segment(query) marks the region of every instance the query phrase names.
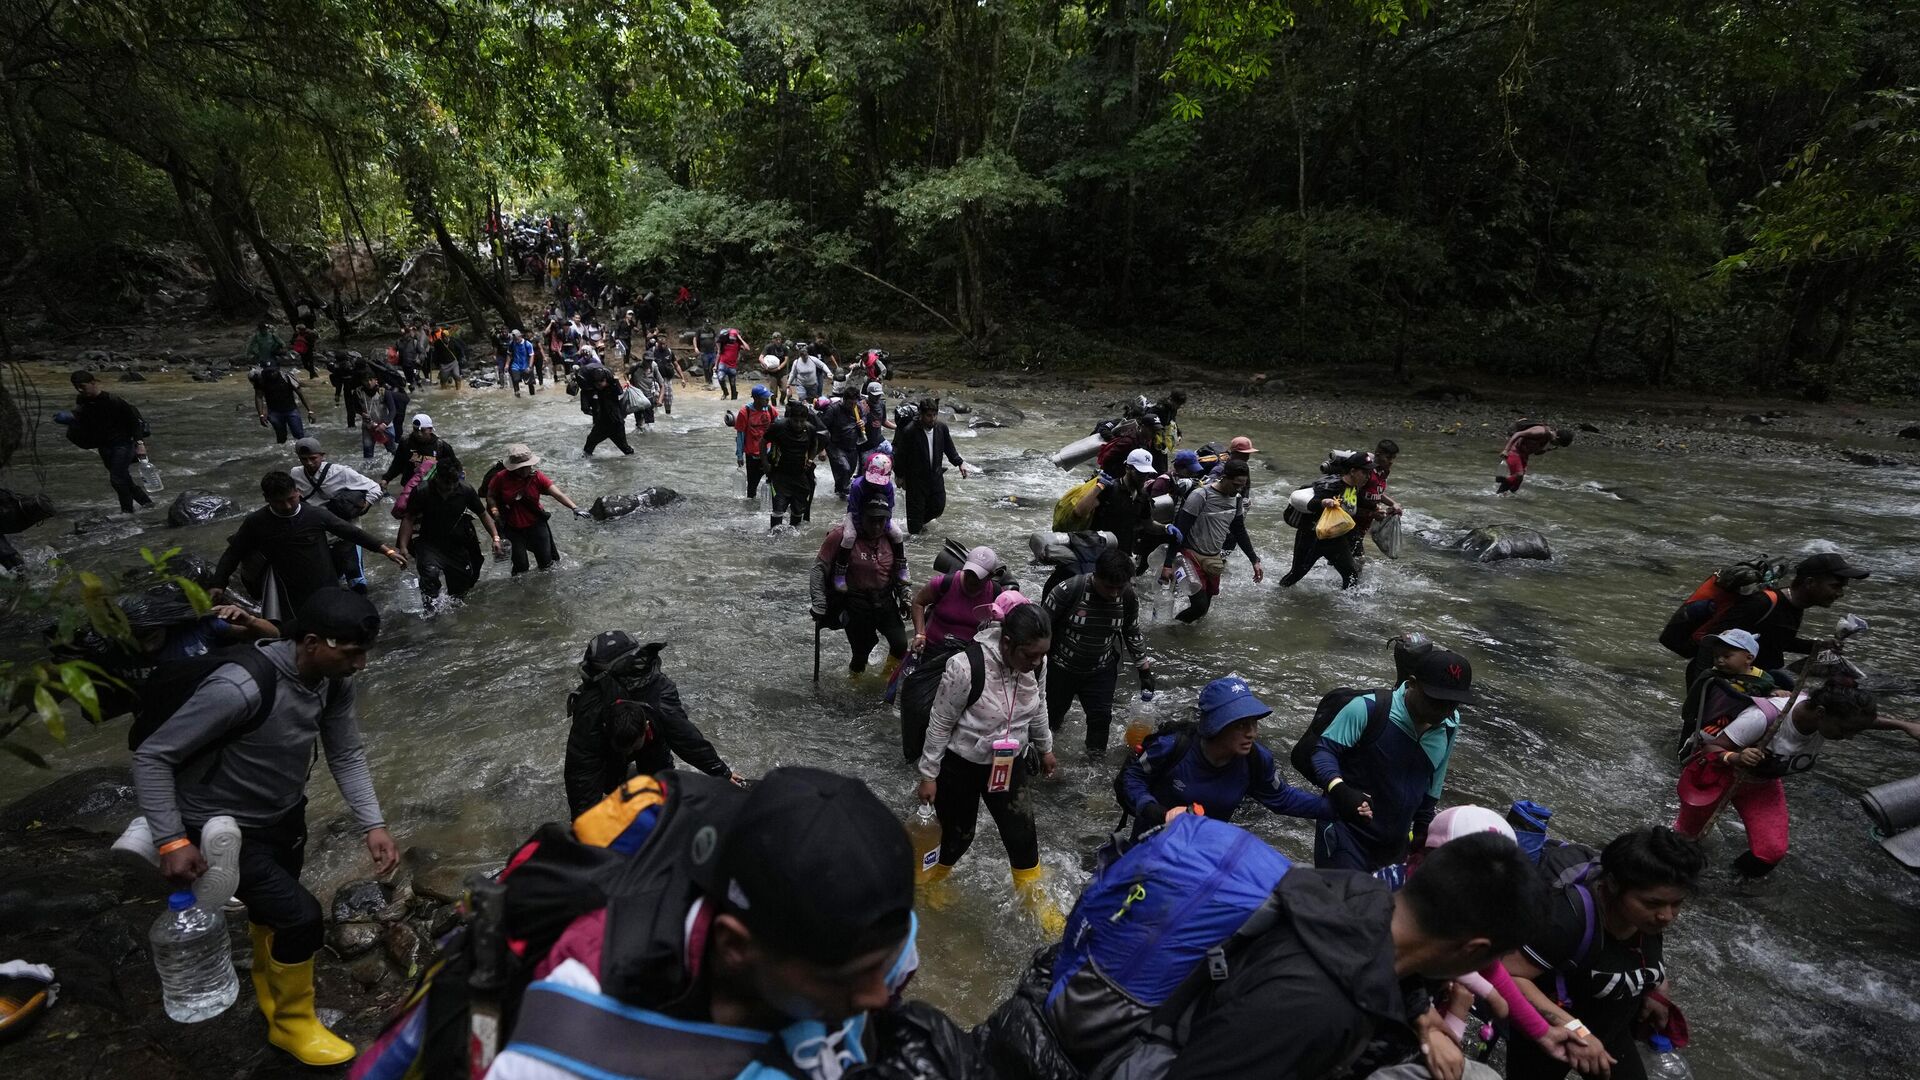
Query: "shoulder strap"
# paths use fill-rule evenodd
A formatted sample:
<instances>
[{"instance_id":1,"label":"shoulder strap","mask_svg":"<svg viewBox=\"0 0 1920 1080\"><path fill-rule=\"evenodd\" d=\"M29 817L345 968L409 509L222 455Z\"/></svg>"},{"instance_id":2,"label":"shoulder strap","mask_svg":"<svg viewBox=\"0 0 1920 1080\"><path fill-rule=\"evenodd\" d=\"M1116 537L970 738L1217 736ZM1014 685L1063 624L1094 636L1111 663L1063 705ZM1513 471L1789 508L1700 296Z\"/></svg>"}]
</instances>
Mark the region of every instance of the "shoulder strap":
<instances>
[{"instance_id":1,"label":"shoulder strap","mask_svg":"<svg viewBox=\"0 0 1920 1080\"><path fill-rule=\"evenodd\" d=\"M1389 689L1375 689L1361 693L1355 697L1366 700L1367 721L1360 738L1355 745L1355 749L1375 743L1383 734L1390 715L1390 702L1393 691Z\"/></svg>"},{"instance_id":2,"label":"shoulder strap","mask_svg":"<svg viewBox=\"0 0 1920 1080\"><path fill-rule=\"evenodd\" d=\"M969 695L965 705L970 709L983 695L985 685L985 671L984 648L977 642L968 642L965 647L971 670Z\"/></svg>"}]
</instances>

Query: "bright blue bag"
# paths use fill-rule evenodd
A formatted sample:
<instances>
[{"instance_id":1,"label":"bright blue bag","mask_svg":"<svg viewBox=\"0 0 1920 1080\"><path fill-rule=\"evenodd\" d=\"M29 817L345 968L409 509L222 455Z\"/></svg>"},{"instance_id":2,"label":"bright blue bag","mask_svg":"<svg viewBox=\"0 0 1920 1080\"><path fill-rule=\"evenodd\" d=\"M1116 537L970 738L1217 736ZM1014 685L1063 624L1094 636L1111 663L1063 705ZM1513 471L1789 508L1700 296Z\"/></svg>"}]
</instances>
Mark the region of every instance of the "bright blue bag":
<instances>
[{"instance_id":1,"label":"bright blue bag","mask_svg":"<svg viewBox=\"0 0 1920 1080\"><path fill-rule=\"evenodd\" d=\"M1291 862L1251 832L1226 822L1186 813L1148 836L1094 877L1069 916L1046 1002L1047 1016L1065 1051L1083 1067L1089 1067L1122 1043L1204 963L1215 981L1227 977L1226 944L1262 910L1272 911L1271 895Z\"/></svg>"}]
</instances>

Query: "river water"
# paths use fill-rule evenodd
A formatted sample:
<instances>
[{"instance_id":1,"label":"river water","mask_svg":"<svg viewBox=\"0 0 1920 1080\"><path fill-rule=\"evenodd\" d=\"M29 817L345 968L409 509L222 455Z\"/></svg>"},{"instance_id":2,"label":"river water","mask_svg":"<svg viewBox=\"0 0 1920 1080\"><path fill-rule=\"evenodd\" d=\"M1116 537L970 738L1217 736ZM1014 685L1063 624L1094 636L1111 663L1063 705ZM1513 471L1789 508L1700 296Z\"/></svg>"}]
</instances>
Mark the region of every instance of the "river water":
<instances>
[{"instance_id":1,"label":"river water","mask_svg":"<svg viewBox=\"0 0 1920 1080\"><path fill-rule=\"evenodd\" d=\"M1189 443L1247 433L1261 449L1250 528L1272 574L1258 586L1237 559L1212 615L1193 628L1156 620L1147 630L1165 691L1150 706L1122 703L1116 733L1132 709L1177 716L1207 679L1237 671L1277 710L1262 733L1282 756L1325 688L1387 681L1389 635L1420 628L1470 656L1485 703L1467 716L1444 800L1496 806L1524 796L1554 807L1557 834L1595 844L1638 824L1671 821L1676 804L1670 751L1680 667L1654 640L1672 605L1715 566L1760 550L1787 555L1837 546L1875 572L1833 611L1809 616L1810 632L1852 609L1875 624L1851 651L1867 669L1911 677L1920 472L1834 468L1809 448L1806 460L1652 456L1582 444L1542 458L1519 499L1489 497L1498 431L1423 435L1378 405L1379 428L1186 423ZM540 822L564 814L560 769L567 726L562 707L586 640L610 626L673 644L663 657L697 721L738 771L754 776L783 763L826 766L858 774L904 816L913 784L877 674L849 681L844 640L829 636L815 686L805 573L836 505L825 495L802 535L766 536L765 497L749 503L715 396L690 390L629 458L579 456L588 421L561 392L517 400L504 391L459 389L416 396L476 473L519 440L547 457L542 468L578 500L662 484L688 496L680 506L607 524L554 518L563 564L513 581L497 562L465 603L428 620L391 565L369 562L389 627L360 686L361 718L385 811L402 843L429 846L456 862L495 863ZM1668 967L1697 1039L1689 1057L1701 1078L1908 1077L1920 1043L1920 883L1875 846L1854 797L1863 787L1920 771L1920 747L1882 733L1832 748L1815 773L1790 780L1794 852L1762 892L1736 896L1724 867L1742 846L1736 821L1719 824L1708 885L1668 938ZM1403 445L1391 490L1408 507L1409 546L1400 562L1372 559L1362 585L1344 594L1324 565L1292 591L1277 588L1291 540L1278 509L1331 445L1365 446L1385 434ZM930 537L993 544L1016 566L1068 479L1040 456L1084 433L1094 415L1015 392L984 395L1024 410L1025 420L1003 429L955 430L963 454L988 472L966 482L949 473L950 509ZM985 814L979 842L954 875L956 900L924 915L918 994L975 1022L1006 994L1041 933L1010 899L1003 851ZM122 388L148 415L169 498L189 486L219 491L252 508L262 472L294 463L254 421L246 385L237 378L213 385L159 380ZM1118 754L1097 767L1082 760L1077 712L1064 735L1061 775L1036 790L1045 865L1064 907L1084 880L1083 860L1116 817L1109 784ZM30 558L108 569L129 564L142 544L218 557L231 522L171 530L159 511L108 532L75 538L62 518L16 539ZM40 433L45 488L69 514L113 508L95 456L73 450L49 424ZM1559 553L1551 562L1472 565L1442 548L1470 526L1513 520L1544 531ZM317 841L306 879L321 897L367 869L358 845L323 839L343 805L324 776L310 786ZM66 747L33 737L59 771L125 760L123 731L78 725ZM1306 826L1253 808L1244 821L1293 857L1311 854ZM357 440L325 404L320 434L339 462L358 463ZM28 790L47 777L9 758L0 761L0 799ZM63 377L38 374L52 408L65 400ZM917 542L909 553L922 580L935 545ZM4 483L34 491L40 478L16 468ZM363 524L391 533L384 507Z\"/></svg>"}]
</instances>

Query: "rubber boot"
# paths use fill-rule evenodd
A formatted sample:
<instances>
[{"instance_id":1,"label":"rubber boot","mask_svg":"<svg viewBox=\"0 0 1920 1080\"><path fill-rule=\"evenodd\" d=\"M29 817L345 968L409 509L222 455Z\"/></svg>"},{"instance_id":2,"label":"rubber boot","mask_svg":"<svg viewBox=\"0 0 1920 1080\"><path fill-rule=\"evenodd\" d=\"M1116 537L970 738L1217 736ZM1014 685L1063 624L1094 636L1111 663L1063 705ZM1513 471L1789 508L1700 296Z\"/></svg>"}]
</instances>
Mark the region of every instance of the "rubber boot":
<instances>
[{"instance_id":1,"label":"rubber boot","mask_svg":"<svg viewBox=\"0 0 1920 1080\"><path fill-rule=\"evenodd\" d=\"M1056 939L1064 932L1065 916L1045 890L1044 867L1038 865L1025 869L1012 869L1012 876L1016 894L1021 902L1034 917L1047 937Z\"/></svg>"},{"instance_id":2,"label":"rubber boot","mask_svg":"<svg viewBox=\"0 0 1920 1080\"><path fill-rule=\"evenodd\" d=\"M951 865L937 863L934 867L922 875L918 883L920 899L928 908L936 910L944 909L951 900L951 892L947 881L953 869Z\"/></svg>"},{"instance_id":3,"label":"rubber boot","mask_svg":"<svg viewBox=\"0 0 1920 1080\"><path fill-rule=\"evenodd\" d=\"M308 1066L337 1066L352 1060L357 1052L353 1045L337 1037L319 1022L315 1011L314 964L312 958L297 964L284 964L274 960L271 953L272 932L256 925L252 927L255 945L253 977L263 1014L268 1018L268 1041ZM265 993L258 993L264 984Z\"/></svg>"}]
</instances>

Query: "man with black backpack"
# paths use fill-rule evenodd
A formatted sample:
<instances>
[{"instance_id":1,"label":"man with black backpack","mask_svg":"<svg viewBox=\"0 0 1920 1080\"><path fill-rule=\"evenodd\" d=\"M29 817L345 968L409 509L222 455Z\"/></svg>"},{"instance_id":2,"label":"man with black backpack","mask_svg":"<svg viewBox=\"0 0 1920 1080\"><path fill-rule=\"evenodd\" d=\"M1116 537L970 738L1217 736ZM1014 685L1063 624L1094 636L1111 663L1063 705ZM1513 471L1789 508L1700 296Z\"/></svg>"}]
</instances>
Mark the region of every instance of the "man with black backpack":
<instances>
[{"instance_id":1,"label":"man with black backpack","mask_svg":"<svg viewBox=\"0 0 1920 1080\"><path fill-rule=\"evenodd\" d=\"M666 642L639 644L626 631L610 630L597 635L588 645L581 664L582 684L567 700L572 723L566 746L564 773L570 816L577 817L632 775L650 775L673 768L673 757L708 775L739 782L742 778L729 767L687 714L673 680L663 674L658 657Z\"/></svg>"},{"instance_id":2,"label":"man with black backpack","mask_svg":"<svg viewBox=\"0 0 1920 1080\"><path fill-rule=\"evenodd\" d=\"M1052 622L1052 640L1046 679L1050 730L1058 734L1074 701L1078 698L1087 721L1086 748L1089 757L1103 755L1107 748L1117 682L1120 650L1123 642L1145 689L1152 689L1150 665L1138 619L1139 603L1131 584L1132 560L1124 550L1113 546L1100 553L1092 573L1072 578L1045 595L1042 603Z\"/></svg>"},{"instance_id":3,"label":"man with black backpack","mask_svg":"<svg viewBox=\"0 0 1920 1080\"><path fill-rule=\"evenodd\" d=\"M393 546L335 515L323 505L303 503L296 481L288 472L275 470L264 475L260 487L266 504L248 515L230 538L214 573L213 586L222 588L250 557L259 556L271 573L272 588L256 592L269 618L282 619L300 610L308 597L337 582L338 568L329 546L333 537L381 554L404 570L408 564L406 557Z\"/></svg>"},{"instance_id":4,"label":"man with black backpack","mask_svg":"<svg viewBox=\"0 0 1920 1080\"><path fill-rule=\"evenodd\" d=\"M1420 840L1436 812L1459 723L1458 707L1475 703L1470 663L1459 654L1434 648L1414 661L1410 678L1394 690L1336 690L1324 697L1302 742L1311 749L1312 779L1322 787L1341 817L1316 829L1314 866L1370 871L1402 861L1410 839ZM1370 818L1360 811L1370 806Z\"/></svg>"},{"instance_id":5,"label":"man with black backpack","mask_svg":"<svg viewBox=\"0 0 1920 1080\"><path fill-rule=\"evenodd\" d=\"M298 611L297 637L208 654L156 672L145 688L144 709L132 732L134 785L166 878L177 888L189 888L209 867L195 843L211 817L231 816L241 829L237 896L247 907L253 943L252 977L268 1027L268 1040L309 1066L339 1065L353 1058L355 1049L322 1026L314 1010L313 957L324 941L322 905L298 881L306 852L306 784L317 741L379 874L398 864L398 849L381 813L357 724L352 676L364 669L381 620L370 601L348 590L328 587L310 596Z\"/></svg>"},{"instance_id":6,"label":"man with black backpack","mask_svg":"<svg viewBox=\"0 0 1920 1080\"><path fill-rule=\"evenodd\" d=\"M105 391L91 372L80 371L71 374L71 382L77 393L76 405L70 414L56 415L56 422L66 415L67 438L78 447L97 451L106 469L123 513L133 514L135 506L150 507L153 503L144 488L133 480L130 470L136 458L145 456L144 438L148 435L148 427L138 409L124 399Z\"/></svg>"},{"instance_id":7,"label":"man with black backpack","mask_svg":"<svg viewBox=\"0 0 1920 1080\"><path fill-rule=\"evenodd\" d=\"M306 437L295 442L295 454L301 466L291 474L303 501L318 503L345 522L362 518L373 504L385 498L385 491L378 482L351 468L327 461L318 438ZM365 571L358 544L336 537L328 543L335 568L342 582L362 593L366 590Z\"/></svg>"}]
</instances>

